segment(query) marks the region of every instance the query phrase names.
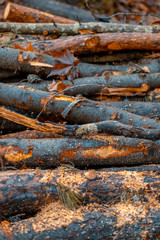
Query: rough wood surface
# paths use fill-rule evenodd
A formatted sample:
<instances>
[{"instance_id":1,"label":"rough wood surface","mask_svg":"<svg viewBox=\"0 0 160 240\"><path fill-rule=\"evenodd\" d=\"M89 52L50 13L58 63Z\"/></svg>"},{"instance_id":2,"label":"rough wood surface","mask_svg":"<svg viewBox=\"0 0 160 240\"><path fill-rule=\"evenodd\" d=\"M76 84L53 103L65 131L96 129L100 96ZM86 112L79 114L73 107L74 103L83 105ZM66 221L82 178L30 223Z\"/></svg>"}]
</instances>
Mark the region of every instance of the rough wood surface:
<instances>
[{"instance_id":1,"label":"rough wood surface","mask_svg":"<svg viewBox=\"0 0 160 240\"><path fill-rule=\"evenodd\" d=\"M21 5L10 2L9 2L6 7L4 13L4 19L8 21L9 19L9 21L29 23L41 22L46 23L56 22L61 23L76 23L74 22L76 21L65 18L57 16L44 12L31 8L26 7Z\"/></svg>"},{"instance_id":2,"label":"rough wood surface","mask_svg":"<svg viewBox=\"0 0 160 240\"><path fill-rule=\"evenodd\" d=\"M3 170L7 167L12 166L19 168L25 163L26 167L33 168L39 167L46 168L55 167L62 163L67 162L71 162L76 166L80 167L111 166L127 166L145 164L156 164L160 163L160 157L159 159L160 149L160 140L154 141L144 139L130 138L125 137L121 136L107 136L96 135L92 136L84 136L82 139L78 138L66 138L44 139L0 139L1 166Z\"/></svg>"},{"instance_id":3,"label":"rough wood surface","mask_svg":"<svg viewBox=\"0 0 160 240\"><path fill-rule=\"evenodd\" d=\"M0 184L1 194L5 197L0 199L1 203L0 207L1 213L9 222L2 221L0 229L0 238L4 240L12 239L17 240L24 239L28 240L37 239L64 239L68 238L77 239L88 239L88 237L96 240L103 239L118 239L122 240L133 239L153 239L158 240L160 224L160 219L159 210L160 212L159 197L160 192L156 190L159 183L159 176L160 168L156 164L155 166L148 166L127 168L121 169L121 168L81 171L66 171L62 169L50 171L36 170L27 170L3 172L0 173ZM63 183L72 189L81 193L84 198L84 206L72 211L67 209L58 200L57 191L55 185L56 181ZM7 217L17 214L21 209L21 213L29 214L31 210L35 212L41 208L41 210L36 216L28 219L16 222L12 222L16 216L9 218ZM23 219L26 216L22 215ZM41 207L43 203L44 207Z\"/></svg>"}]
</instances>

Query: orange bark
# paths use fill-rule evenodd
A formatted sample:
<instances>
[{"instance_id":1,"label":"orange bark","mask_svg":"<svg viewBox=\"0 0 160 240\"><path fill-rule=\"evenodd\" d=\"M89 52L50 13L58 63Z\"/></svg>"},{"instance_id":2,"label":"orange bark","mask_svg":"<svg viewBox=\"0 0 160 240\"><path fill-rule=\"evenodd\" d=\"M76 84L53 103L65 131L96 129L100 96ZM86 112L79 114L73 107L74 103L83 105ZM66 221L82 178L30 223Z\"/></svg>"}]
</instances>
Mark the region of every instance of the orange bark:
<instances>
[{"instance_id":1,"label":"orange bark","mask_svg":"<svg viewBox=\"0 0 160 240\"><path fill-rule=\"evenodd\" d=\"M80 54L86 53L105 52L111 51L130 50L150 50L159 51L160 49L160 34L144 33L100 33L102 34L89 35L71 36L64 39L59 39L48 41L33 41L32 44L33 48L37 51L52 52L58 51L57 52L63 51L65 47L75 54L79 55ZM23 43L19 46L24 46L28 44L29 43Z\"/></svg>"}]
</instances>

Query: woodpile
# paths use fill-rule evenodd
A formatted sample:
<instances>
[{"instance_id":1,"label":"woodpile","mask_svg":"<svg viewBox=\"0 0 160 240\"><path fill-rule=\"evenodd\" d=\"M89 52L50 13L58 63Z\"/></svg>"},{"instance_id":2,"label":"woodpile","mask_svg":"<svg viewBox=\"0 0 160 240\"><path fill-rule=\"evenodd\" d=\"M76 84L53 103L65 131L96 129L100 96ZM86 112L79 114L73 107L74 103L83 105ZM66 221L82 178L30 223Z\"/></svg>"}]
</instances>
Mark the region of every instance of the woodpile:
<instances>
[{"instance_id":1,"label":"woodpile","mask_svg":"<svg viewBox=\"0 0 160 240\"><path fill-rule=\"evenodd\" d=\"M0 133L0 232L0 239L9 240L30 239L159 239L160 233L160 188L159 184L160 176L160 38L160 25L149 25L123 24L100 15L93 16L89 11L79 9L79 18L75 18L76 9L69 5L54 1L46 1L46 6L43 1L31 0L33 1L23 1L22 5L12 2L7 3L4 12L4 17L0 25ZM59 16L47 12L52 5L59 12Z\"/></svg>"}]
</instances>

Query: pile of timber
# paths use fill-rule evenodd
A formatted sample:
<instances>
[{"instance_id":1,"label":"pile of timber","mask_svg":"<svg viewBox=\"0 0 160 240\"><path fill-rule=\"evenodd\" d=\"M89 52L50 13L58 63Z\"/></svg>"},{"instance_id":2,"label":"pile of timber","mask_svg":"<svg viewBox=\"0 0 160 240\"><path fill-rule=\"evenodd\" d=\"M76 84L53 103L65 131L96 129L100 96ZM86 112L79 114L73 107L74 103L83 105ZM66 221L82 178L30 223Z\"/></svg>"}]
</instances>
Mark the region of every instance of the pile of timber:
<instances>
[{"instance_id":1,"label":"pile of timber","mask_svg":"<svg viewBox=\"0 0 160 240\"><path fill-rule=\"evenodd\" d=\"M145 26L116 23L103 16L98 15L94 18L91 13L84 10L79 11L79 18L75 17L77 10L71 6L54 1L40 1L24 1L24 6L13 3L8 3L4 12L4 21L0 23L0 133L0 222L0 239L8 240L29 239L67 239L104 239L159 239L160 235L160 101L160 25ZM69 208L65 201L71 201L70 194L80 204L79 208ZM52 7L58 11L59 16L47 13ZM64 189L59 190L59 186ZM98 23L95 18L100 20Z\"/></svg>"}]
</instances>

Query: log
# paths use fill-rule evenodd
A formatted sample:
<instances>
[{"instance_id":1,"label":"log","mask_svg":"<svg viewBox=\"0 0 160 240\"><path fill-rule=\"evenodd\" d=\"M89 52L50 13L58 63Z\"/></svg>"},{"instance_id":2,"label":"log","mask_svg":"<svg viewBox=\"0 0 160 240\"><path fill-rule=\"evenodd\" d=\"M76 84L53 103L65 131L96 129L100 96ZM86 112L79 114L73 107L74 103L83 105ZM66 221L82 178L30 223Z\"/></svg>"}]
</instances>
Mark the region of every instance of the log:
<instances>
[{"instance_id":1,"label":"log","mask_svg":"<svg viewBox=\"0 0 160 240\"><path fill-rule=\"evenodd\" d=\"M62 2L51 0L53 1L47 0L45 2L36 0L24 0L23 3L25 5L29 7L32 7L40 10L43 11L56 13L56 15L63 17L68 18L68 16L72 19L77 21L77 15L80 22L95 22L98 20L95 20L95 19L90 12L81 8L79 8L76 6L70 5ZM95 14L97 15L95 16L100 19L105 16ZM109 22L109 19L108 20Z\"/></svg>"},{"instance_id":2,"label":"log","mask_svg":"<svg viewBox=\"0 0 160 240\"><path fill-rule=\"evenodd\" d=\"M89 100L85 98L79 97L73 97L62 95L53 95L47 92L37 90L27 89L21 87L11 86L0 83L0 104L6 106L15 107L28 111L37 112L39 113L43 110L47 114L51 114L54 118L63 119L78 124L96 122L110 120L116 120L124 124L131 125L136 127L151 128L160 128L159 121L152 119L140 116L114 107L108 106L102 103Z\"/></svg>"},{"instance_id":3,"label":"log","mask_svg":"<svg viewBox=\"0 0 160 240\"><path fill-rule=\"evenodd\" d=\"M160 38L159 34L147 33L102 33L98 34L91 35L71 36L64 39L58 39L46 41L32 41L32 45L35 50L38 51L42 51L46 53L55 52L55 51L60 52L64 50L66 48L73 52L73 53L77 55L90 53L105 52L111 51L128 50L143 50L148 51L152 50L154 51L158 51L160 50L159 41L160 43ZM22 43L21 46L25 48L26 43Z\"/></svg>"},{"instance_id":4,"label":"log","mask_svg":"<svg viewBox=\"0 0 160 240\"><path fill-rule=\"evenodd\" d=\"M8 131L10 132L21 131L25 129L26 128L22 125L17 124L13 122L9 121L6 119L0 117L0 130L1 134L3 132L8 132Z\"/></svg>"},{"instance_id":5,"label":"log","mask_svg":"<svg viewBox=\"0 0 160 240\"><path fill-rule=\"evenodd\" d=\"M147 55L152 53L147 51L148 52L137 50L133 50L128 51L118 51L114 52L112 51L107 53L101 53L86 55L82 56L84 55L79 56L80 61L82 62L89 63L106 64L108 61L108 63L119 62L127 62L135 60L138 60L145 57L147 57L149 56Z\"/></svg>"},{"instance_id":6,"label":"log","mask_svg":"<svg viewBox=\"0 0 160 240\"><path fill-rule=\"evenodd\" d=\"M37 74L37 73L45 78L46 78L51 71L52 67L43 67L39 68L35 66L32 66L28 63L33 59L39 59L39 62L46 63L51 65L54 66L55 63L53 59L50 55L46 55L39 53L23 51L23 50L7 48L0 48L0 55L1 69L5 70L9 70L13 72L21 72ZM131 63L127 65L111 65L109 64L103 65L84 63L79 63L76 67L76 68L79 72L81 76L82 77L92 77L97 74L102 74L104 70L105 72L106 70L113 71L118 71L125 72L130 69L133 70L139 71L143 72L141 68L148 66L147 67L151 74L152 73L158 73L160 72L160 68L159 57L158 59L154 59L148 60L144 62L138 61L137 64L139 66L135 66L135 64ZM27 58L28 60L27 62L23 61L18 61L18 56L20 52L24 59Z\"/></svg>"},{"instance_id":7,"label":"log","mask_svg":"<svg viewBox=\"0 0 160 240\"><path fill-rule=\"evenodd\" d=\"M114 65L108 64L102 65L104 64L97 64L83 63L79 63L76 67L77 69L80 73L82 77L92 77L97 74L101 75L108 70L111 72L114 71L125 72L130 71L130 72L134 71L138 72L142 72L142 68L147 67L150 73L159 73L160 71L160 59L158 58L156 59L140 59L137 63L137 64L131 62L128 64Z\"/></svg>"},{"instance_id":8,"label":"log","mask_svg":"<svg viewBox=\"0 0 160 240\"><path fill-rule=\"evenodd\" d=\"M129 101L120 101L116 102L106 102L105 104L109 105L110 106L116 107L124 110L127 111L143 116L160 119L160 103L158 102L147 102Z\"/></svg>"},{"instance_id":9,"label":"log","mask_svg":"<svg viewBox=\"0 0 160 240\"><path fill-rule=\"evenodd\" d=\"M9 2L6 7L4 13L4 19L8 21L32 23L39 22L48 23L55 22L68 24L66 23L75 23L76 21L61 17L57 16L47 13L31 8L27 7L17 4L10 2Z\"/></svg>"},{"instance_id":10,"label":"log","mask_svg":"<svg viewBox=\"0 0 160 240\"><path fill-rule=\"evenodd\" d=\"M158 200L159 198L159 192L157 192L157 188L159 181L159 175L160 167L156 165L154 166L149 166L126 168L123 170L120 168L82 171L78 170L74 171L54 170L50 171L38 170L28 170L0 172L0 187L2 195L0 209L2 214L7 217L20 213L30 214L32 208L32 215L41 208L41 211L33 218L19 221L14 223L11 218L10 222L1 221L0 234L0 238L6 240L10 239L17 240L22 239L31 240L35 237L39 239L67 239L71 238L74 239L107 239L105 238L131 239L135 238L139 240L145 237L158 240L160 217L159 212L160 208ZM58 197L55 185L55 180L66 183L72 189L76 190L84 196L84 206L72 211L67 209L58 201L56 201ZM46 198L45 206L41 207L43 203ZM53 202L48 204L49 200Z\"/></svg>"},{"instance_id":11,"label":"log","mask_svg":"<svg viewBox=\"0 0 160 240\"><path fill-rule=\"evenodd\" d=\"M54 66L54 61L52 57L48 55L46 56L42 55L39 53L23 51L23 50L7 48L0 48L0 54L1 68L4 70L8 70L18 72L23 72L36 74L38 73L39 75L46 76L49 74L52 68L53 67L40 67L32 66L28 63L31 61L38 60L39 58L39 62L44 63L50 64ZM26 59L26 61L20 61L19 62L18 57L20 53L23 59Z\"/></svg>"},{"instance_id":12,"label":"log","mask_svg":"<svg viewBox=\"0 0 160 240\"><path fill-rule=\"evenodd\" d=\"M58 137L59 138L64 136L56 134L55 134L51 132L45 132L34 130L23 130L25 131L18 132L7 134L2 135L1 134L0 139L13 138L28 139L34 139L49 138L54 138Z\"/></svg>"},{"instance_id":13,"label":"log","mask_svg":"<svg viewBox=\"0 0 160 240\"><path fill-rule=\"evenodd\" d=\"M107 76L107 69L106 71L106 76L79 78L74 80L74 83L75 87L79 85L91 84L94 85L101 85L102 87L101 91L102 90L108 87L109 88L139 88L144 84L148 85L149 89L160 88L160 75L159 73L149 74L145 73L131 74L127 74L123 73L120 75L112 75L112 74ZM70 90L68 89L64 90L66 91L66 92Z\"/></svg>"},{"instance_id":14,"label":"log","mask_svg":"<svg viewBox=\"0 0 160 240\"><path fill-rule=\"evenodd\" d=\"M1 108L0 109L0 116L14 122L25 126L31 128L35 129L38 131L47 132L52 133L54 138L55 137L60 135L67 136L71 136L82 137L86 135L93 135L101 133L113 134L118 135L122 135L126 137L134 137L144 139L156 140L160 139L160 129L155 129L137 128L127 125L120 123L117 121L111 120L95 123L86 124L80 125L71 125L43 123L36 120L6 109L3 107ZM48 137L52 137L52 135L46 136Z\"/></svg>"},{"instance_id":15,"label":"log","mask_svg":"<svg viewBox=\"0 0 160 240\"><path fill-rule=\"evenodd\" d=\"M52 168L58 166L60 163L71 162L77 167L85 167L120 166L126 166L146 164L156 164L160 163L160 140L154 141L144 139L130 138L125 137L121 136L103 136L95 135L93 136L85 136L81 139L75 138L66 138L44 139L0 139L1 166L3 170L4 169L11 167L19 168L23 166L24 162L27 167L32 168L40 167L43 168Z\"/></svg>"},{"instance_id":16,"label":"log","mask_svg":"<svg viewBox=\"0 0 160 240\"><path fill-rule=\"evenodd\" d=\"M13 21L20 22L22 23L8 22L0 22L0 32L12 32L20 34L36 34L43 35L44 32L47 32L47 35L55 35L59 36L64 35L73 35L93 33L117 32L117 33L128 32L151 33L159 33L160 29L159 25L150 26L146 26L126 24L111 23L95 22L80 23L68 24L61 24L57 23L59 21L55 19L59 17L49 14L43 12L42 19L40 14L33 15L39 11L34 9L27 11L29 8L19 5L12 3L8 3L8 4L4 13L4 18ZM57 25L54 26L52 22L53 18ZM63 22L68 21L66 18ZM17 17L17 10L19 11ZM16 9L18 5L19 9ZM10 16L11 13L14 16ZM41 23L42 21L46 23ZM46 22L48 21L51 23ZM24 13L24 15L21 14ZM28 16L25 15L28 14Z\"/></svg>"}]
</instances>

